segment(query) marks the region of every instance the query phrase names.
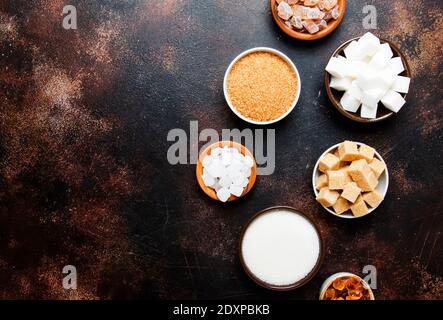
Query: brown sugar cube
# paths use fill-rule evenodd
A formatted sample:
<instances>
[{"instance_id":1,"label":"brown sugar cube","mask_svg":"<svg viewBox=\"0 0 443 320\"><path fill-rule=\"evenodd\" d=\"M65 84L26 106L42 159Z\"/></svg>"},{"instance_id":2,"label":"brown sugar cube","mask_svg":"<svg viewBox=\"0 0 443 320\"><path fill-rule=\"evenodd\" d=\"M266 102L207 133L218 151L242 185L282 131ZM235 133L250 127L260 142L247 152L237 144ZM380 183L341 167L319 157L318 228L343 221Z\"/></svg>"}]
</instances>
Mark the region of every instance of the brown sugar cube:
<instances>
[{"instance_id":1,"label":"brown sugar cube","mask_svg":"<svg viewBox=\"0 0 443 320\"><path fill-rule=\"evenodd\" d=\"M347 164L347 162L345 161L340 161L339 166L339 168L345 167ZM337 157L339 158L339 156L338 147L334 152L333 154Z\"/></svg>"},{"instance_id":2,"label":"brown sugar cube","mask_svg":"<svg viewBox=\"0 0 443 320\"><path fill-rule=\"evenodd\" d=\"M343 167L338 169L339 171L343 171L345 174L346 183L350 182L354 182L353 181L349 173L349 166L345 166Z\"/></svg>"},{"instance_id":3,"label":"brown sugar cube","mask_svg":"<svg viewBox=\"0 0 443 320\"><path fill-rule=\"evenodd\" d=\"M339 215L345 212L350 209L350 203L345 199L341 197L339 197L336 202L333 206L335 213Z\"/></svg>"},{"instance_id":4,"label":"brown sugar cube","mask_svg":"<svg viewBox=\"0 0 443 320\"><path fill-rule=\"evenodd\" d=\"M352 178L355 182L359 181L363 179L363 177L368 175L372 172L371 169L365 159L359 159L361 160L356 160L352 162L348 170L348 172Z\"/></svg>"},{"instance_id":5,"label":"brown sugar cube","mask_svg":"<svg viewBox=\"0 0 443 320\"><path fill-rule=\"evenodd\" d=\"M357 185L365 192L374 191L377 186L379 181L378 180L373 172L371 171L370 173L364 176L363 177L361 180L357 181Z\"/></svg>"},{"instance_id":6,"label":"brown sugar cube","mask_svg":"<svg viewBox=\"0 0 443 320\"><path fill-rule=\"evenodd\" d=\"M366 215L368 212L368 208L365 203L362 197L363 196L360 196L350 208L352 212L355 217L360 217Z\"/></svg>"},{"instance_id":7,"label":"brown sugar cube","mask_svg":"<svg viewBox=\"0 0 443 320\"><path fill-rule=\"evenodd\" d=\"M316 189L319 190L328 185L328 179L326 174L322 174L317 178L316 185Z\"/></svg>"},{"instance_id":8,"label":"brown sugar cube","mask_svg":"<svg viewBox=\"0 0 443 320\"><path fill-rule=\"evenodd\" d=\"M333 153L335 156L339 157L339 155L338 148L336 149L335 150Z\"/></svg>"},{"instance_id":9,"label":"brown sugar cube","mask_svg":"<svg viewBox=\"0 0 443 320\"><path fill-rule=\"evenodd\" d=\"M339 193L336 191L329 190L327 187L325 187L321 189L316 199L319 203L320 203L325 207L330 207L335 204L335 203L339 197Z\"/></svg>"},{"instance_id":10,"label":"brown sugar cube","mask_svg":"<svg viewBox=\"0 0 443 320\"><path fill-rule=\"evenodd\" d=\"M345 187L346 181L345 173L343 171L337 170L330 170L326 172L328 179L328 188L331 190L341 190Z\"/></svg>"},{"instance_id":11,"label":"brown sugar cube","mask_svg":"<svg viewBox=\"0 0 443 320\"><path fill-rule=\"evenodd\" d=\"M353 161L361 158L359 153L357 144L354 142L348 141L344 141L344 142L340 144L338 148L339 156L340 160L343 161Z\"/></svg>"},{"instance_id":12,"label":"brown sugar cube","mask_svg":"<svg viewBox=\"0 0 443 320\"><path fill-rule=\"evenodd\" d=\"M351 202L351 203L355 203L356 199L360 196L361 191L361 187L360 189L355 182L351 182L346 184L341 195L341 197Z\"/></svg>"},{"instance_id":13,"label":"brown sugar cube","mask_svg":"<svg viewBox=\"0 0 443 320\"><path fill-rule=\"evenodd\" d=\"M368 163L374 158L375 150L375 149L366 145L361 145L359 149L360 157L360 158L365 159Z\"/></svg>"},{"instance_id":14,"label":"brown sugar cube","mask_svg":"<svg viewBox=\"0 0 443 320\"><path fill-rule=\"evenodd\" d=\"M330 153L329 153L324 156L324 157L320 159L319 166L319 170L324 173L329 170L334 170L339 168L340 161L339 158Z\"/></svg>"},{"instance_id":15,"label":"brown sugar cube","mask_svg":"<svg viewBox=\"0 0 443 320\"><path fill-rule=\"evenodd\" d=\"M376 158L374 158L369 164L369 166L374 173L377 179L378 178L381 177L380 176L386 168L386 166L383 162Z\"/></svg>"},{"instance_id":16,"label":"brown sugar cube","mask_svg":"<svg viewBox=\"0 0 443 320\"><path fill-rule=\"evenodd\" d=\"M384 199L382 195L376 190L373 191L368 193L363 194L363 200L373 208L377 207L383 200Z\"/></svg>"}]
</instances>

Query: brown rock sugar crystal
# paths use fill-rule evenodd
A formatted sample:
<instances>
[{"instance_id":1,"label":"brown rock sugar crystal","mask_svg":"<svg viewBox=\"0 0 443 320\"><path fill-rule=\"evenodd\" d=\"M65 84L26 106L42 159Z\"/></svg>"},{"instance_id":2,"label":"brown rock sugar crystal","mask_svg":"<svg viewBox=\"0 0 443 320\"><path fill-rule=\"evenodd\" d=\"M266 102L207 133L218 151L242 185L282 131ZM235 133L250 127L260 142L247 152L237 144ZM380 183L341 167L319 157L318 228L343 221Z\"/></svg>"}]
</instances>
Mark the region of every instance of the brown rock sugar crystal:
<instances>
[{"instance_id":1,"label":"brown rock sugar crystal","mask_svg":"<svg viewBox=\"0 0 443 320\"><path fill-rule=\"evenodd\" d=\"M227 85L227 90L230 101L236 110L245 117L255 121L261 122L270 121L278 118L290 109L295 99L297 92L297 78L294 71L290 65L280 57L272 53L266 52L253 52L243 57L234 64L228 76Z\"/></svg>"}]
</instances>

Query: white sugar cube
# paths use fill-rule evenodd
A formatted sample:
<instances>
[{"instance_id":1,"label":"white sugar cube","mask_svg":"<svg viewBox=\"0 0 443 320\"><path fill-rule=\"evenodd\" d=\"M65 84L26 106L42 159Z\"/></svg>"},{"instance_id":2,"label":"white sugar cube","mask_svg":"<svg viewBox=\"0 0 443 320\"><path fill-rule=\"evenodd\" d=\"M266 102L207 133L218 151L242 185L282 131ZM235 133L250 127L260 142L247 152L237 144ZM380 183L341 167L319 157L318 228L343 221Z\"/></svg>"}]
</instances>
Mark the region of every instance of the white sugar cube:
<instances>
[{"instance_id":1,"label":"white sugar cube","mask_svg":"<svg viewBox=\"0 0 443 320\"><path fill-rule=\"evenodd\" d=\"M358 78L360 71L363 67L364 69L366 65L367 64L363 62L358 60L348 60L347 63L347 77L348 77L354 80Z\"/></svg>"},{"instance_id":2,"label":"white sugar cube","mask_svg":"<svg viewBox=\"0 0 443 320\"><path fill-rule=\"evenodd\" d=\"M393 53L388 43L383 43L380 47L369 63L370 66L375 68L377 69L381 69L388 65L389 62L393 55Z\"/></svg>"},{"instance_id":3,"label":"white sugar cube","mask_svg":"<svg viewBox=\"0 0 443 320\"><path fill-rule=\"evenodd\" d=\"M359 71L359 75L357 80L357 84L362 90L366 90L370 89L375 88L378 86L378 80L377 75L374 69L368 66L363 66Z\"/></svg>"},{"instance_id":4,"label":"white sugar cube","mask_svg":"<svg viewBox=\"0 0 443 320\"><path fill-rule=\"evenodd\" d=\"M387 67L379 72L377 76L379 81L379 87L384 93L388 91L387 90L391 88L395 81L396 77L395 73L389 68Z\"/></svg>"},{"instance_id":5,"label":"white sugar cube","mask_svg":"<svg viewBox=\"0 0 443 320\"><path fill-rule=\"evenodd\" d=\"M381 45L378 52L383 52L383 54L390 57L391 59L393 56L393 52L389 43L383 43L385 44L381 44Z\"/></svg>"},{"instance_id":6,"label":"white sugar cube","mask_svg":"<svg viewBox=\"0 0 443 320\"><path fill-rule=\"evenodd\" d=\"M344 77L346 77L354 79L358 76L358 74L357 70L359 69L360 65L362 62L357 60L351 60L344 57L340 55L336 56L340 61L342 65L342 67L344 71Z\"/></svg>"},{"instance_id":7,"label":"white sugar cube","mask_svg":"<svg viewBox=\"0 0 443 320\"><path fill-rule=\"evenodd\" d=\"M347 59L353 59L353 58L356 54L358 52L357 47L358 46L357 41L353 41L347 45L344 49L344 54Z\"/></svg>"},{"instance_id":8,"label":"white sugar cube","mask_svg":"<svg viewBox=\"0 0 443 320\"><path fill-rule=\"evenodd\" d=\"M231 194L230 193L228 188L225 188L223 187L219 189L216 194L217 194L218 199L223 202L226 202L229 198Z\"/></svg>"},{"instance_id":9,"label":"white sugar cube","mask_svg":"<svg viewBox=\"0 0 443 320\"><path fill-rule=\"evenodd\" d=\"M362 98L361 100L362 104L369 108L376 108L384 92L381 89L377 88L367 90L363 91Z\"/></svg>"},{"instance_id":10,"label":"white sugar cube","mask_svg":"<svg viewBox=\"0 0 443 320\"><path fill-rule=\"evenodd\" d=\"M373 108L365 105L364 104L361 106L361 110L360 114L362 118L372 119L376 118L377 111L377 107Z\"/></svg>"},{"instance_id":11,"label":"white sugar cube","mask_svg":"<svg viewBox=\"0 0 443 320\"><path fill-rule=\"evenodd\" d=\"M359 46L357 41L352 41L344 50L345 55L347 59L354 60L361 60L364 54L360 51L360 46Z\"/></svg>"},{"instance_id":12,"label":"white sugar cube","mask_svg":"<svg viewBox=\"0 0 443 320\"><path fill-rule=\"evenodd\" d=\"M345 57L341 55L337 55L337 59L339 60L342 65L342 67L344 70L344 76L347 77L349 72L349 64L350 60L346 59Z\"/></svg>"},{"instance_id":13,"label":"white sugar cube","mask_svg":"<svg viewBox=\"0 0 443 320\"><path fill-rule=\"evenodd\" d=\"M249 156L245 156L244 160L244 164L249 167L251 167L249 168L253 167L254 163L254 160Z\"/></svg>"},{"instance_id":14,"label":"white sugar cube","mask_svg":"<svg viewBox=\"0 0 443 320\"><path fill-rule=\"evenodd\" d=\"M406 102L402 96L399 93L392 90L389 90L381 100L381 101L385 107L394 112L398 112Z\"/></svg>"},{"instance_id":15,"label":"white sugar cube","mask_svg":"<svg viewBox=\"0 0 443 320\"><path fill-rule=\"evenodd\" d=\"M398 74L402 73L405 69L401 58L400 57L396 57L391 59L390 60L388 64L388 65L393 72L398 75Z\"/></svg>"},{"instance_id":16,"label":"white sugar cube","mask_svg":"<svg viewBox=\"0 0 443 320\"><path fill-rule=\"evenodd\" d=\"M351 95L347 92L345 92L340 101L340 103L344 110L351 112L357 112L357 111L360 106L360 100L357 99Z\"/></svg>"},{"instance_id":17,"label":"white sugar cube","mask_svg":"<svg viewBox=\"0 0 443 320\"><path fill-rule=\"evenodd\" d=\"M378 50L380 46L380 42L378 38L376 36L369 32L368 32L362 36L358 41L358 47L361 52L368 56L373 56Z\"/></svg>"},{"instance_id":18,"label":"white sugar cube","mask_svg":"<svg viewBox=\"0 0 443 320\"><path fill-rule=\"evenodd\" d=\"M408 93L411 79L409 77L397 76L395 79L395 81L392 87L392 90L402 93Z\"/></svg>"},{"instance_id":19,"label":"white sugar cube","mask_svg":"<svg viewBox=\"0 0 443 320\"><path fill-rule=\"evenodd\" d=\"M233 185L231 185L228 190L230 193L237 197L240 197L242 194L244 190L245 189L241 186Z\"/></svg>"},{"instance_id":20,"label":"white sugar cube","mask_svg":"<svg viewBox=\"0 0 443 320\"><path fill-rule=\"evenodd\" d=\"M325 70L333 76L338 78L342 78L346 76L346 69L344 65L342 60L336 57L332 57L329 61L325 69Z\"/></svg>"},{"instance_id":21,"label":"white sugar cube","mask_svg":"<svg viewBox=\"0 0 443 320\"><path fill-rule=\"evenodd\" d=\"M357 84L356 80L354 80L351 84L347 91L346 92L353 97L358 100L361 101L362 94L362 90L360 88Z\"/></svg>"},{"instance_id":22,"label":"white sugar cube","mask_svg":"<svg viewBox=\"0 0 443 320\"><path fill-rule=\"evenodd\" d=\"M360 61L364 64L369 64L370 60L371 62L372 56L364 56Z\"/></svg>"},{"instance_id":23,"label":"white sugar cube","mask_svg":"<svg viewBox=\"0 0 443 320\"><path fill-rule=\"evenodd\" d=\"M350 86L352 82L352 79L347 77L343 78L331 77L330 86L330 87L335 89L339 91L346 91Z\"/></svg>"}]
</instances>

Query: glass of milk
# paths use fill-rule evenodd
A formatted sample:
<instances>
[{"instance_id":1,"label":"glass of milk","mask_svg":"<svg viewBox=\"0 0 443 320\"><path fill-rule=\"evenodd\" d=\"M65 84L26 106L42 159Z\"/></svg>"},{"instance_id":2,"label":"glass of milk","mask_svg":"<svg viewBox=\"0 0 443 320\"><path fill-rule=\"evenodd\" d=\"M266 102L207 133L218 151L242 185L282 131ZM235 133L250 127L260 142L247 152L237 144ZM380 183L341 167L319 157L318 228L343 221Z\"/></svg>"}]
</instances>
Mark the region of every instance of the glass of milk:
<instances>
[{"instance_id":1,"label":"glass of milk","mask_svg":"<svg viewBox=\"0 0 443 320\"><path fill-rule=\"evenodd\" d=\"M258 284L269 289L283 291L295 289L303 285L312 279L319 269L323 258L324 251L320 233L314 223L299 211L290 207L280 206L266 209L259 212L250 219L244 228L240 241L240 258L242 266L250 278Z\"/></svg>"}]
</instances>

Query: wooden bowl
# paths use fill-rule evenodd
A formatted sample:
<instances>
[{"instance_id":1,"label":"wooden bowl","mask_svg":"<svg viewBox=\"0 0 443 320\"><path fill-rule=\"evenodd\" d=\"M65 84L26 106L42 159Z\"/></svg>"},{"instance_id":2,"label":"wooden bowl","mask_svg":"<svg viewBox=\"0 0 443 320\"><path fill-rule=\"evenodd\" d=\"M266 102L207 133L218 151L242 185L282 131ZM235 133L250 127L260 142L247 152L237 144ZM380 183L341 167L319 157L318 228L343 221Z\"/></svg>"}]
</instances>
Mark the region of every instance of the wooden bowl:
<instances>
[{"instance_id":1,"label":"wooden bowl","mask_svg":"<svg viewBox=\"0 0 443 320\"><path fill-rule=\"evenodd\" d=\"M279 17L277 10L278 5L276 0L270 0L271 9L273 17L280 29L288 35L293 38L306 41L311 41L319 39L324 37L328 35L334 31L339 25L342 21L345 15L346 7L346 0L338 0L339 10L339 16L337 20L333 20L329 21L326 28L314 34L310 34L307 32L301 32L291 29L285 25L284 20Z\"/></svg>"},{"instance_id":2,"label":"wooden bowl","mask_svg":"<svg viewBox=\"0 0 443 320\"><path fill-rule=\"evenodd\" d=\"M215 190L205 185L202 178L203 168L202 161L206 155L209 155L211 150L217 147L222 147L226 146L238 149L241 154L250 156L254 160L254 164L251 170L251 174L249 178L249 182L240 197L232 195L228 198L227 202L235 201L249 193L255 183L256 179L256 170L257 168L255 159L252 153L244 146L236 142L232 141L219 141L209 146L200 153L197 163L196 168L196 174L198 183L201 189L210 197L215 200L220 201L217 196Z\"/></svg>"},{"instance_id":3,"label":"wooden bowl","mask_svg":"<svg viewBox=\"0 0 443 320\"><path fill-rule=\"evenodd\" d=\"M253 281L260 286L270 290L279 291L289 291L300 287L312 280L319 270L323 262L325 253L324 243L320 232L318 227L314 221L300 211L292 207L288 206L274 206L260 211L253 215L247 222L243 228L242 231L239 243L239 255L241 264L244 270L249 277ZM262 215L276 210L282 210L280 209L291 211L295 214L299 215L306 219L313 227L317 232L319 240L319 255L316 263L314 267L306 277L292 284L282 286L270 284L260 279L253 274L251 270L247 266L243 256L242 245L243 241L246 231L253 221Z\"/></svg>"},{"instance_id":4,"label":"wooden bowl","mask_svg":"<svg viewBox=\"0 0 443 320\"><path fill-rule=\"evenodd\" d=\"M362 118L358 113L354 113L344 110L340 103L340 101L344 93L329 87L330 83L331 76L325 69L324 78L324 82L327 95L329 99L334 106L341 114L350 119L362 123L373 123L385 120L394 115L395 113L386 108L380 103L377 109L377 113L376 118L372 119ZM387 40L380 39L381 44L388 43L393 51L393 57L401 57L405 70L401 73L399 75L411 78L411 73L409 65L405 57L397 47L391 42ZM348 40L337 48L331 56L332 57L336 57L339 55L344 55L344 50L351 42L360 38L359 37ZM401 93L401 94L406 101L407 94Z\"/></svg>"},{"instance_id":5,"label":"wooden bowl","mask_svg":"<svg viewBox=\"0 0 443 320\"><path fill-rule=\"evenodd\" d=\"M376 189L383 197L385 200L389 184L389 175L387 166L384 160L379 153L375 151L374 157L384 163L386 168L379 178L378 177L379 182ZM337 149L340 143L331 147L324 152L319 158L316 163L314 167L312 178L312 185L315 197L318 197L319 192L316 188L316 182L319 177L323 174L318 168L319 168L320 159L324 157L328 153L333 153ZM341 218L350 219L355 219L365 217L378 208L376 206L375 208L369 207L368 209L368 213L362 216L358 217L354 216L350 210L347 211L341 214L336 214L333 209L322 206L325 210L337 217ZM359 147L364 143L356 142Z\"/></svg>"}]
</instances>

